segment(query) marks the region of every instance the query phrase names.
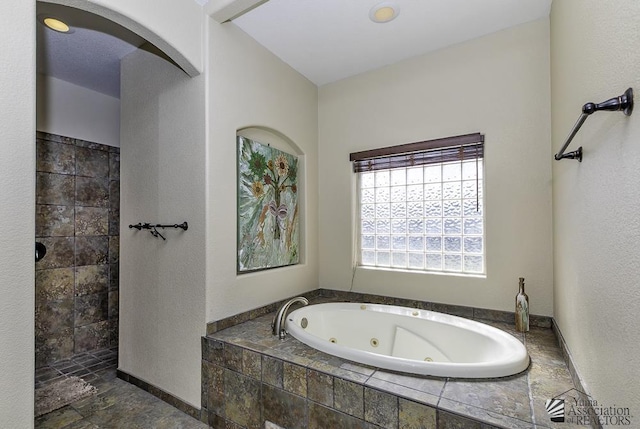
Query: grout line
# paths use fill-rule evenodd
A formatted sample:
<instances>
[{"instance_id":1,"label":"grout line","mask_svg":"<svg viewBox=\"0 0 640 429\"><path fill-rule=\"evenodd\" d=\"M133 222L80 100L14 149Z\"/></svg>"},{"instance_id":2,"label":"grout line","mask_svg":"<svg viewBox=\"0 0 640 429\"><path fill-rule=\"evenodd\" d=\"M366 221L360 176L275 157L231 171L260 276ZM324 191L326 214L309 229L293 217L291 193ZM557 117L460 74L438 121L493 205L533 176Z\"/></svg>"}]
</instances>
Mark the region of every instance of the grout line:
<instances>
[{"instance_id":1,"label":"grout line","mask_svg":"<svg viewBox=\"0 0 640 429\"><path fill-rule=\"evenodd\" d=\"M443 397L444 391L450 379L451 378L447 377L444 382L439 395L438 396L438 400L436 406L436 410L439 410L440 408L440 403Z\"/></svg>"}]
</instances>

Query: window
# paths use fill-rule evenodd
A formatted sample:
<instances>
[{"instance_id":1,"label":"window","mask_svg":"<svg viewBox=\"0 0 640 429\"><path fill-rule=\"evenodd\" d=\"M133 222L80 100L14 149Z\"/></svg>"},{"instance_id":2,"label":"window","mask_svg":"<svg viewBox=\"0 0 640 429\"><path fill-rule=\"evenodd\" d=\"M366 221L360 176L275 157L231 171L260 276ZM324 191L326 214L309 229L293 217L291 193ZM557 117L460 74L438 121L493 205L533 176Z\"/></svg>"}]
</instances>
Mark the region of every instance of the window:
<instances>
[{"instance_id":1,"label":"window","mask_svg":"<svg viewBox=\"0 0 640 429\"><path fill-rule=\"evenodd\" d=\"M484 136L479 133L403 145L351 154L358 182L359 244L358 265L424 271L481 274L485 273L483 201L483 162Z\"/></svg>"}]
</instances>

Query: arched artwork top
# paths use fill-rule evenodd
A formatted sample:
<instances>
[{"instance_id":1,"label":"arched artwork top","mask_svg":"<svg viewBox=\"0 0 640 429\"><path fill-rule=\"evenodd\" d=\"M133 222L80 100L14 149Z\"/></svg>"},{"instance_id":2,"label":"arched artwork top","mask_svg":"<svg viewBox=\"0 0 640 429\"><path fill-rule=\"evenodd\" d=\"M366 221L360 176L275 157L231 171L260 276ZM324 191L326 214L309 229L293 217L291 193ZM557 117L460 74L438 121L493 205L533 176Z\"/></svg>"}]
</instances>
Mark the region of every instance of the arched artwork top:
<instances>
[{"instance_id":1,"label":"arched artwork top","mask_svg":"<svg viewBox=\"0 0 640 429\"><path fill-rule=\"evenodd\" d=\"M102 0L99 4L92 0L36 0L43 3L51 3L74 8L89 12L112 21L131 31L149 42L162 51L183 70L191 77L198 76L202 71L202 17L203 13L200 7L193 1L184 1L184 5L178 5L176 1L154 3L153 8L156 9L152 15L148 9L144 12L138 9L143 2L132 2L128 0ZM172 11L168 10L163 13L158 13L158 9L171 6L176 8L180 6L191 22L179 21L186 16L177 16L172 18ZM169 28L161 33L151 28ZM176 31L176 21L180 23L180 31ZM136 19L136 15L140 16L140 21L144 20L144 24ZM187 6L183 10L181 6Z\"/></svg>"},{"instance_id":2,"label":"arched artwork top","mask_svg":"<svg viewBox=\"0 0 640 429\"><path fill-rule=\"evenodd\" d=\"M237 135L249 138L265 144L269 144L276 148L299 156L304 155L303 150L290 138L283 133L269 127L255 125L257 126L249 126L241 128L237 130Z\"/></svg>"}]
</instances>

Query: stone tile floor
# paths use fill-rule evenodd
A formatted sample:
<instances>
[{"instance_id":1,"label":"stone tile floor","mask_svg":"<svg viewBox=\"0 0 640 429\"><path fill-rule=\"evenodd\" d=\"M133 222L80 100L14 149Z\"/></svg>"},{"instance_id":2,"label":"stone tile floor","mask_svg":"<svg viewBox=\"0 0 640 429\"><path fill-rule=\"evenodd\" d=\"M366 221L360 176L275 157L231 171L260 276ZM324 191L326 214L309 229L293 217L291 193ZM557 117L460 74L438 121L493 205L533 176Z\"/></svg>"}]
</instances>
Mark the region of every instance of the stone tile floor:
<instances>
[{"instance_id":1,"label":"stone tile floor","mask_svg":"<svg viewBox=\"0 0 640 429\"><path fill-rule=\"evenodd\" d=\"M117 352L110 350L104 350L99 352L87 353L36 371L36 386L41 387L62 377L74 375L82 378L97 388L97 394L76 402L35 419L35 429L176 429L207 428L207 425L193 418L147 392L116 377Z\"/></svg>"}]
</instances>

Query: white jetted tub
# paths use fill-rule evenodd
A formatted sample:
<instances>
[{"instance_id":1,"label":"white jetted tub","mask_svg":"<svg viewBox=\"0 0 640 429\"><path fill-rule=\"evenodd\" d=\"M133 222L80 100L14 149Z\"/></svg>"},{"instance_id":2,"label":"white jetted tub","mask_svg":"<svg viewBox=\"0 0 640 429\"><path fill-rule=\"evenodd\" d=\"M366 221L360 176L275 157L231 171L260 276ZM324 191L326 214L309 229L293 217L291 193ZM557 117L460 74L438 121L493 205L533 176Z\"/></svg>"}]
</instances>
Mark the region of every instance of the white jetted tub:
<instances>
[{"instance_id":1,"label":"white jetted tub","mask_svg":"<svg viewBox=\"0 0 640 429\"><path fill-rule=\"evenodd\" d=\"M431 311L386 305L353 303L328 303L305 306L294 311L287 316L285 326L287 332L300 341L323 352L346 359L375 367L415 374L445 377L472 378L488 378L509 376L525 370L529 364L529 356L523 343L508 333L482 323L459 317Z\"/></svg>"}]
</instances>

